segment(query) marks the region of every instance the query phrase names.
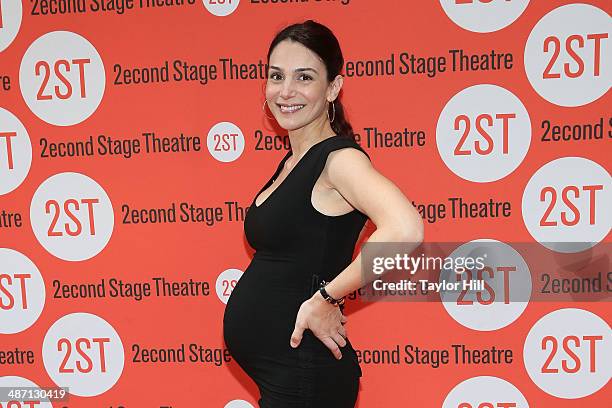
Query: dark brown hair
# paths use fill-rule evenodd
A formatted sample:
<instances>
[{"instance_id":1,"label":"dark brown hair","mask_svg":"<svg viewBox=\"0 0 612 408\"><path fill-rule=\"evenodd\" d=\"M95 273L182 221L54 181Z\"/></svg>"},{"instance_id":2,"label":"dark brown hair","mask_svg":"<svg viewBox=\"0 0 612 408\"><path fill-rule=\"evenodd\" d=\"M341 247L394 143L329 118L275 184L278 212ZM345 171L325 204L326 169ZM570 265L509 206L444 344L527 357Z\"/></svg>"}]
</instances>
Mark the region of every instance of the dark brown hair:
<instances>
[{"instance_id":1,"label":"dark brown hair","mask_svg":"<svg viewBox=\"0 0 612 408\"><path fill-rule=\"evenodd\" d=\"M319 56L326 67L328 83L332 81L340 73L344 65L344 61L341 49L338 40L330 29L323 25L312 20L308 20L303 22L290 25L286 27L276 34L270 45L267 56L268 66L269 64L270 56L275 47L282 41L289 40L297 42L309 49ZM331 123L332 128L336 134L354 139L353 128L346 118L342 104L339 97L333 102L335 105L335 116L330 102L328 117L335 119Z\"/></svg>"}]
</instances>

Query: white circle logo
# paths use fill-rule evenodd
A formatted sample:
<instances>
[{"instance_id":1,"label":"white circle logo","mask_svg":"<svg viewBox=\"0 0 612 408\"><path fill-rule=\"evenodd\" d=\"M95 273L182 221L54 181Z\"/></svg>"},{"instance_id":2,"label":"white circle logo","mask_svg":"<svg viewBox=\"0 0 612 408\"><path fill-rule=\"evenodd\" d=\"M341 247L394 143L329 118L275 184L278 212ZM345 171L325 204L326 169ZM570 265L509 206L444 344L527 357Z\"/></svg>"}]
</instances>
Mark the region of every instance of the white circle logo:
<instances>
[{"instance_id":1,"label":"white circle logo","mask_svg":"<svg viewBox=\"0 0 612 408\"><path fill-rule=\"evenodd\" d=\"M0 334L14 334L25 330L37 321L44 307L46 294L44 281L40 272L34 263L24 255L11 249L0 248Z\"/></svg>"},{"instance_id":2,"label":"white circle logo","mask_svg":"<svg viewBox=\"0 0 612 408\"><path fill-rule=\"evenodd\" d=\"M547 393L556 397L570 399L580 398L593 394L607 384L612 374L612 333L608 324L597 315L581 309L568 308L554 311L541 318L530 330L525 341L523 353L525 367L529 375L536 385Z\"/></svg>"},{"instance_id":3,"label":"white circle logo","mask_svg":"<svg viewBox=\"0 0 612 408\"><path fill-rule=\"evenodd\" d=\"M243 274L242 270L236 269L228 269L219 274L215 284L216 290L217 295L222 302L226 304L234 288Z\"/></svg>"},{"instance_id":4,"label":"white circle logo","mask_svg":"<svg viewBox=\"0 0 612 408\"><path fill-rule=\"evenodd\" d=\"M216 16L227 16L233 13L237 8L239 4L240 0L202 0L205 7L210 13Z\"/></svg>"},{"instance_id":5,"label":"white circle logo","mask_svg":"<svg viewBox=\"0 0 612 408\"><path fill-rule=\"evenodd\" d=\"M207 146L210 153L216 160L223 162L230 162L236 160L243 152L245 145L244 137L242 131L237 126L230 122L220 122L215 125L209 130L207 138Z\"/></svg>"},{"instance_id":6,"label":"white circle logo","mask_svg":"<svg viewBox=\"0 0 612 408\"><path fill-rule=\"evenodd\" d=\"M92 179L80 173L61 173L50 177L41 184L35 192L31 202L30 213L32 228L36 237L43 247L53 255L61 259L69 261L79 261L91 258L101 252L109 241L113 230L114 222L114 216L111 201L102 187Z\"/></svg>"},{"instance_id":7,"label":"white circle logo","mask_svg":"<svg viewBox=\"0 0 612 408\"><path fill-rule=\"evenodd\" d=\"M44 121L59 126L68 126L82 122L95 112L102 99L105 88L105 71L101 57L92 44L82 36L68 31L54 31L41 36L31 44L23 56L19 73L20 88L25 101L34 114Z\"/></svg>"},{"instance_id":8,"label":"white circle logo","mask_svg":"<svg viewBox=\"0 0 612 408\"><path fill-rule=\"evenodd\" d=\"M12 42L15 38L19 30L22 19L22 7L21 0L0 0L0 52L6 49Z\"/></svg>"},{"instance_id":9,"label":"white circle logo","mask_svg":"<svg viewBox=\"0 0 612 408\"><path fill-rule=\"evenodd\" d=\"M17 376L0 376L0 387L6 391L23 389L25 387L33 389L40 389L39 385L28 379ZM7 400L9 401L0 400L0 407L3 407L2 402L8 402L4 407L9 408L33 408L31 407L40 408L53 408L52 404L47 397L47 399L31 400L33 399L26 398L26 402L21 403L19 400Z\"/></svg>"},{"instance_id":10,"label":"white circle logo","mask_svg":"<svg viewBox=\"0 0 612 408\"><path fill-rule=\"evenodd\" d=\"M579 252L592 247L608 235L612 224L612 181L608 172L600 165L590 160L579 157L566 157L551 161L535 172L525 188L522 199L522 214L525 225L532 236L545 247L558 252Z\"/></svg>"},{"instance_id":11,"label":"white circle logo","mask_svg":"<svg viewBox=\"0 0 612 408\"><path fill-rule=\"evenodd\" d=\"M19 186L25 179L30 169L32 158L32 148L29 136L24 126L17 117L7 110L0 108L0 195L10 192Z\"/></svg>"},{"instance_id":12,"label":"white circle logo","mask_svg":"<svg viewBox=\"0 0 612 408\"><path fill-rule=\"evenodd\" d=\"M501 407L528 408L529 406L527 401L521 392L512 384L500 378L491 376L480 376L465 380L453 388L449 393L444 401L442 408L488 408Z\"/></svg>"},{"instance_id":13,"label":"white circle logo","mask_svg":"<svg viewBox=\"0 0 612 408\"><path fill-rule=\"evenodd\" d=\"M440 291L441 297L444 307L451 317L462 325L474 330L485 331L496 330L507 326L519 318L525 309L530 299L532 288L531 274L528 266L521 255L509 245L499 241L487 239L482 239L469 242L460 246L448 256L455 260L454 265L467 265L469 261L475 266L460 273L453 269L443 269L440 274L439 282L458 282L457 290Z\"/></svg>"},{"instance_id":14,"label":"white circle logo","mask_svg":"<svg viewBox=\"0 0 612 408\"><path fill-rule=\"evenodd\" d=\"M482 33L486 33L499 30L509 25L519 18L529 4L529 0L519 0L505 1L499 0L495 1L489 0L440 0L441 5L447 15L454 23L463 28L470 31Z\"/></svg>"},{"instance_id":15,"label":"white circle logo","mask_svg":"<svg viewBox=\"0 0 612 408\"><path fill-rule=\"evenodd\" d=\"M98 316L87 313L74 313L65 316L56 321L50 328L45 335L42 347L43 363L48 374L55 383L60 386L67 386L71 394L81 396L93 396L101 394L111 388L118 380L121 375L124 365L124 351L122 342L117 332L108 322Z\"/></svg>"},{"instance_id":16,"label":"white circle logo","mask_svg":"<svg viewBox=\"0 0 612 408\"><path fill-rule=\"evenodd\" d=\"M524 60L526 73L530 83L538 94L551 103L562 106L573 107L588 104L606 94L612 83L612 71L611 62L612 48L610 34L612 30L612 20L606 12L594 6L585 4L569 4L557 8L547 14L535 25L528 38L525 48Z\"/></svg>"},{"instance_id":17,"label":"white circle logo","mask_svg":"<svg viewBox=\"0 0 612 408\"><path fill-rule=\"evenodd\" d=\"M469 181L478 182L489 182L498 180L513 172L520 164L528 151L531 140L531 122L527 111L521 101L513 94L507 90L498 86L486 84L469 87L459 92L448 101L439 117L436 130L436 141L439 153L447 167L458 176Z\"/></svg>"}]
</instances>

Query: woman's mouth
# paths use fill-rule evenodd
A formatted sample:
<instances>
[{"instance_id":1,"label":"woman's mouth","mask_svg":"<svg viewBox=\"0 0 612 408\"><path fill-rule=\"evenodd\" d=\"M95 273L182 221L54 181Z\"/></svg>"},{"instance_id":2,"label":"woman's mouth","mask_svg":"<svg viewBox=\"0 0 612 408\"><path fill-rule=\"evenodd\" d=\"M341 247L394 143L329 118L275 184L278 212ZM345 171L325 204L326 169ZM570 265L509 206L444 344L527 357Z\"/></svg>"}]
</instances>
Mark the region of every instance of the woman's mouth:
<instances>
[{"instance_id":1,"label":"woman's mouth","mask_svg":"<svg viewBox=\"0 0 612 408\"><path fill-rule=\"evenodd\" d=\"M293 113L303 108L306 105L301 104L289 105L283 105L277 104L282 114L283 113Z\"/></svg>"}]
</instances>

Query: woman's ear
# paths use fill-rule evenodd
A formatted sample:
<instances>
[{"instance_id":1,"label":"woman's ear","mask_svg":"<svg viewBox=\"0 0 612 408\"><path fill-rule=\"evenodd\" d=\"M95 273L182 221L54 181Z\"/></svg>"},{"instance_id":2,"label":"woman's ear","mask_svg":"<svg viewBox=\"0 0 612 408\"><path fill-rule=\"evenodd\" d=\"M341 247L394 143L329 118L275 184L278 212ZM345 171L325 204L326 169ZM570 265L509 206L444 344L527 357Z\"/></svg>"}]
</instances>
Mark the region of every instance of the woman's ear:
<instances>
[{"instance_id":1,"label":"woman's ear","mask_svg":"<svg viewBox=\"0 0 612 408\"><path fill-rule=\"evenodd\" d=\"M333 102L338 96L343 85L343 76L339 74L334 79L330 84L328 88L328 101Z\"/></svg>"}]
</instances>

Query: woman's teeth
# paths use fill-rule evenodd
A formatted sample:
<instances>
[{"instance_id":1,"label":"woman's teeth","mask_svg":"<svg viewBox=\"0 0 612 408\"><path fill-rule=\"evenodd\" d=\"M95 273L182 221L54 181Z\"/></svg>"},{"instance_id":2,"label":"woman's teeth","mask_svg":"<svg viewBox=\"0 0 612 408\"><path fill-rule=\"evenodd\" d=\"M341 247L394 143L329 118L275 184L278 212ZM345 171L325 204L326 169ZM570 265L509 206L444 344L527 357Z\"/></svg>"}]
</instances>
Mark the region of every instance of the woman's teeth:
<instances>
[{"instance_id":1,"label":"woman's teeth","mask_svg":"<svg viewBox=\"0 0 612 408\"><path fill-rule=\"evenodd\" d=\"M301 109L306 105L293 105L289 106L279 105L282 113L291 113Z\"/></svg>"}]
</instances>

